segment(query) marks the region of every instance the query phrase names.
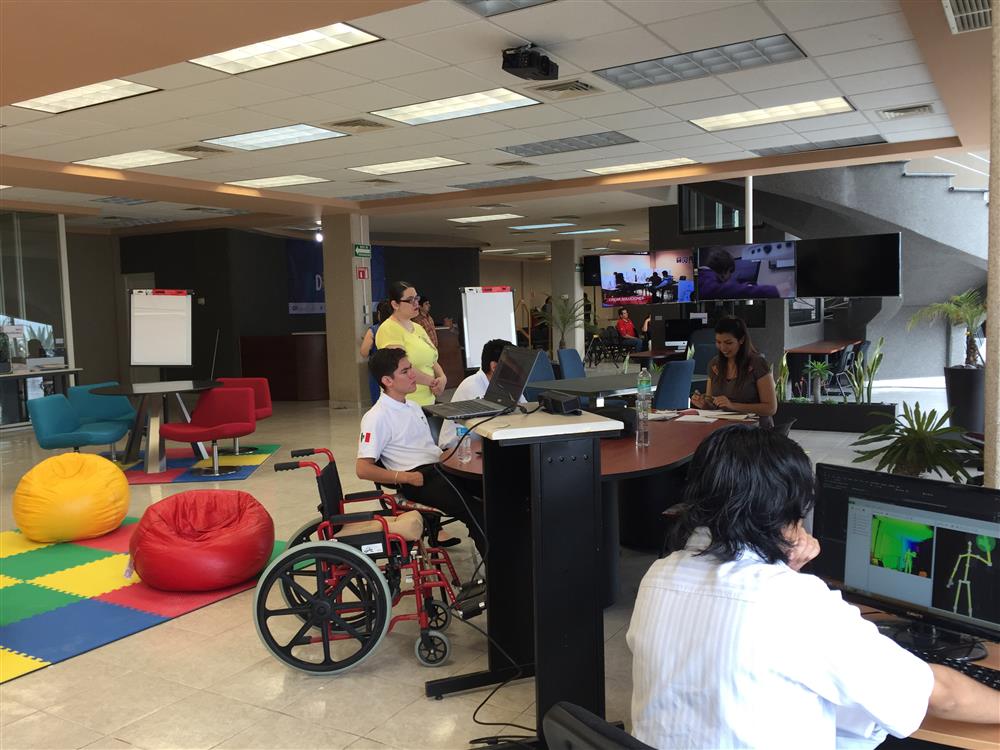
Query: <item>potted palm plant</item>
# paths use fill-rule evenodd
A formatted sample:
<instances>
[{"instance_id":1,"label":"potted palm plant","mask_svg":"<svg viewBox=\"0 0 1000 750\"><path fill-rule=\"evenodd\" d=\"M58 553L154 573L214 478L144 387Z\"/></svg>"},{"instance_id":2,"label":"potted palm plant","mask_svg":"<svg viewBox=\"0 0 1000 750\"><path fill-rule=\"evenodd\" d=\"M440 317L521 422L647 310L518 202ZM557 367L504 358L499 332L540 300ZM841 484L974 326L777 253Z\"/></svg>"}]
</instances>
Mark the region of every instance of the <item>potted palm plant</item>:
<instances>
[{"instance_id":1,"label":"potted palm plant","mask_svg":"<svg viewBox=\"0 0 1000 750\"><path fill-rule=\"evenodd\" d=\"M11 351L10 338L6 333L0 332L0 373L6 373L10 372L12 368L11 361Z\"/></svg>"},{"instance_id":2,"label":"potted palm plant","mask_svg":"<svg viewBox=\"0 0 1000 750\"><path fill-rule=\"evenodd\" d=\"M912 409L904 402L903 414L891 421L868 430L851 446L857 446L855 463L877 460L876 471L887 470L892 473L918 477L927 473L950 476L954 482L968 482L971 478L966 468L970 465L981 465L982 449L963 438L964 429L946 425L951 414L950 410L939 417L936 410L922 411L917 402Z\"/></svg>"},{"instance_id":3,"label":"potted palm plant","mask_svg":"<svg viewBox=\"0 0 1000 750\"><path fill-rule=\"evenodd\" d=\"M805 367L805 371L811 382L813 402L819 404L822 400L822 387L828 381L832 374L831 368L828 362L821 360L810 360Z\"/></svg>"},{"instance_id":4,"label":"potted palm plant","mask_svg":"<svg viewBox=\"0 0 1000 750\"><path fill-rule=\"evenodd\" d=\"M562 297L552 299L551 304L548 309L543 308L539 313L539 317L550 326L554 333L558 333L558 349L566 348L565 336L567 332L584 324L584 308L586 303L584 299L573 301L563 295Z\"/></svg>"},{"instance_id":5,"label":"potted palm plant","mask_svg":"<svg viewBox=\"0 0 1000 750\"><path fill-rule=\"evenodd\" d=\"M976 334L986 317L986 307L982 295L976 290L968 290L950 298L946 302L934 303L920 310L909 320L908 329L922 322L932 322L943 318L953 326L965 326L965 360L963 364L944 368L947 398L952 425L974 432L983 432L985 416L985 372L982 359L976 339Z\"/></svg>"}]
</instances>

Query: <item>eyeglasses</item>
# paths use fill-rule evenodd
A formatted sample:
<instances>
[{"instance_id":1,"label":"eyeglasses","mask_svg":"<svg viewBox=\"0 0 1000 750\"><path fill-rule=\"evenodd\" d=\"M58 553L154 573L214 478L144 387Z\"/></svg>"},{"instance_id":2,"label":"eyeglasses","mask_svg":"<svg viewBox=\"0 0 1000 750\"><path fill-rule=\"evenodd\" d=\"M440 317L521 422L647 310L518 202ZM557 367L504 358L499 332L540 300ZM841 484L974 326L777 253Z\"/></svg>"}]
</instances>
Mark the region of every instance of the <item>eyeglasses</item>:
<instances>
[{"instance_id":1,"label":"eyeglasses","mask_svg":"<svg viewBox=\"0 0 1000 750\"><path fill-rule=\"evenodd\" d=\"M409 303L415 305L420 305L421 296L411 296L413 297L401 298L400 301L402 303Z\"/></svg>"}]
</instances>

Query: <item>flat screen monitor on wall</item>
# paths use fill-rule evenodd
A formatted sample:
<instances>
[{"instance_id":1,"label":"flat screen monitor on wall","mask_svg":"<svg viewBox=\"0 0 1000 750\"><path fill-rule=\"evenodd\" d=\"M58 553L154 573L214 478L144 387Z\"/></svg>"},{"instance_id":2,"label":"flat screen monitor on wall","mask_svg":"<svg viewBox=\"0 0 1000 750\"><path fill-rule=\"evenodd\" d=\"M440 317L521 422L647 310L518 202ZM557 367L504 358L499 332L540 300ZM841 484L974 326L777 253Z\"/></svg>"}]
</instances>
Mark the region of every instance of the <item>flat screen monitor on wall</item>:
<instances>
[{"instance_id":1,"label":"flat screen monitor on wall","mask_svg":"<svg viewBox=\"0 0 1000 750\"><path fill-rule=\"evenodd\" d=\"M581 282L585 286L601 286L600 255L592 255L590 256L584 256L581 260L583 277Z\"/></svg>"},{"instance_id":2,"label":"flat screen monitor on wall","mask_svg":"<svg viewBox=\"0 0 1000 750\"><path fill-rule=\"evenodd\" d=\"M898 297L901 293L901 235L897 233L804 240L798 240L797 290L800 297Z\"/></svg>"},{"instance_id":3,"label":"flat screen monitor on wall","mask_svg":"<svg viewBox=\"0 0 1000 750\"><path fill-rule=\"evenodd\" d=\"M796 243L792 241L703 247L697 249L698 272L696 282L696 297L698 301L720 300L793 298L798 296L796 289Z\"/></svg>"},{"instance_id":4,"label":"flat screen monitor on wall","mask_svg":"<svg viewBox=\"0 0 1000 750\"><path fill-rule=\"evenodd\" d=\"M694 290L694 252L690 249L681 249L677 250L661 250L653 252L649 255L651 268L649 284L654 303L663 302L692 302Z\"/></svg>"},{"instance_id":5,"label":"flat screen monitor on wall","mask_svg":"<svg viewBox=\"0 0 1000 750\"><path fill-rule=\"evenodd\" d=\"M653 295L648 281L652 274L650 255L637 254L625 255L610 254L600 256L600 274L602 306L607 307L648 304L652 301Z\"/></svg>"}]
</instances>

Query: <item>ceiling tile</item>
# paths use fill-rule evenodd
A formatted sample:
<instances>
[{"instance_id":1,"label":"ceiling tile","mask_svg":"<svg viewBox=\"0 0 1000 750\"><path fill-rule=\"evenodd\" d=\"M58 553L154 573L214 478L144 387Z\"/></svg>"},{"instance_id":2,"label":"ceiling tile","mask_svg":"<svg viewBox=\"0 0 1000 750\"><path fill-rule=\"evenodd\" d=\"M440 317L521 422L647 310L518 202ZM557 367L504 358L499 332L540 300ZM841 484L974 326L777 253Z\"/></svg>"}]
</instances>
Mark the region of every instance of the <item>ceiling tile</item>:
<instances>
[{"instance_id":1,"label":"ceiling tile","mask_svg":"<svg viewBox=\"0 0 1000 750\"><path fill-rule=\"evenodd\" d=\"M800 60L776 65L768 65L718 76L718 78L735 91L742 93L773 88L780 86L801 84L826 79L826 74L821 70L810 60Z\"/></svg>"},{"instance_id":2,"label":"ceiling tile","mask_svg":"<svg viewBox=\"0 0 1000 750\"><path fill-rule=\"evenodd\" d=\"M911 34L902 13L896 13L862 20L848 22L805 31L796 32L793 36L794 40L806 53L812 57L882 45L911 39Z\"/></svg>"},{"instance_id":3,"label":"ceiling tile","mask_svg":"<svg viewBox=\"0 0 1000 750\"><path fill-rule=\"evenodd\" d=\"M119 130L120 126L105 122L98 122L88 118L89 108L85 108L74 112L66 112L54 117L39 120L23 125L21 129L28 129L42 133L65 134L73 138L80 138ZM0 135L0 144L2 144L6 130L1 130Z\"/></svg>"},{"instance_id":4,"label":"ceiling tile","mask_svg":"<svg viewBox=\"0 0 1000 750\"><path fill-rule=\"evenodd\" d=\"M0 148L4 154L19 154L26 151L74 140L74 136L70 134L62 134L34 129L22 124L22 126L6 127L0 131ZM61 153L72 153L72 149L60 152Z\"/></svg>"},{"instance_id":5,"label":"ceiling tile","mask_svg":"<svg viewBox=\"0 0 1000 750\"><path fill-rule=\"evenodd\" d=\"M922 63L922 57L916 43L912 41L903 41L891 44L887 44L866 49L865 54L858 54L853 51L815 57L815 62L831 76L839 77L873 71L907 66Z\"/></svg>"},{"instance_id":6,"label":"ceiling tile","mask_svg":"<svg viewBox=\"0 0 1000 750\"><path fill-rule=\"evenodd\" d=\"M197 93L193 95L188 93L199 87L187 88L156 92L129 99L88 107L88 119L109 123L120 128L128 128L170 121L180 117L187 117L227 110L233 105L220 99L205 98Z\"/></svg>"},{"instance_id":7,"label":"ceiling tile","mask_svg":"<svg viewBox=\"0 0 1000 750\"><path fill-rule=\"evenodd\" d=\"M658 108L649 108L636 111L605 116L591 117L591 120L611 130L623 130L628 128L632 129L662 125L679 122L677 118Z\"/></svg>"},{"instance_id":8,"label":"ceiling tile","mask_svg":"<svg viewBox=\"0 0 1000 750\"><path fill-rule=\"evenodd\" d=\"M928 83L932 82L930 74L925 65L920 64L901 68L866 73L834 79L837 86L846 94L851 95L883 90L905 86Z\"/></svg>"},{"instance_id":9,"label":"ceiling tile","mask_svg":"<svg viewBox=\"0 0 1000 750\"><path fill-rule=\"evenodd\" d=\"M723 139L711 134L704 133L699 135L691 135L673 138L652 142L649 144L664 150L678 153L689 147L697 147L724 143Z\"/></svg>"},{"instance_id":10,"label":"ceiling tile","mask_svg":"<svg viewBox=\"0 0 1000 750\"><path fill-rule=\"evenodd\" d=\"M480 115L426 124L412 127L418 127L423 131L440 134L441 138L462 138L487 134L495 132L509 130L508 126L484 115ZM404 125L403 128L409 127Z\"/></svg>"},{"instance_id":11,"label":"ceiling tile","mask_svg":"<svg viewBox=\"0 0 1000 750\"><path fill-rule=\"evenodd\" d=\"M240 78L253 82L282 89L293 94L310 94L338 89L368 83L367 79L337 70L318 63L318 57L308 60L301 60L263 68L241 74Z\"/></svg>"},{"instance_id":12,"label":"ceiling tile","mask_svg":"<svg viewBox=\"0 0 1000 750\"><path fill-rule=\"evenodd\" d=\"M661 141L665 139L689 135L698 135L704 132L699 128L687 122L676 121L676 117L674 122L658 125L620 130L624 134L642 141Z\"/></svg>"},{"instance_id":13,"label":"ceiling tile","mask_svg":"<svg viewBox=\"0 0 1000 750\"><path fill-rule=\"evenodd\" d=\"M184 88L176 92L166 92L182 94L192 101L207 101L219 102L229 107L247 106L287 98L288 92L281 89L263 85L244 80L242 76L230 76L225 79Z\"/></svg>"},{"instance_id":14,"label":"ceiling tile","mask_svg":"<svg viewBox=\"0 0 1000 750\"><path fill-rule=\"evenodd\" d=\"M720 136L727 141L735 143L763 138L788 135L793 132L785 124L779 123L768 124L735 129L719 133Z\"/></svg>"},{"instance_id":15,"label":"ceiling tile","mask_svg":"<svg viewBox=\"0 0 1000 750\"><path fill-rule=\"evenodd\" d=\"M11 126L44 119L54 117L52 114L13 106L4 106L0 108L0 125Z\"/></svg>"},{"instance_id":16,"label":"ceiling tile","mask_svg":"<svg viewBox=\"0 0 1000 750\"><path fill-rule=\"evenodd\" d=\"M594 70L668 56L677 52L659 38L640 26L556 45L551 48L551 52L585 69Z\"/></svg>"},{"instance_id":17,"label":"ceiling tile","mask_svg":"<svg viewBox=\"0 0 1000 750\"><path fill-rule=\"evenodd\" d=\"M747 0L673 0L667 2L652 0L610 0L612 5L629 15L641 24L645 24L730 8L743 4L747 4Z\"/></svg>"},{"instance_id":18,"label":"ceiling tile","mask_svg":"<svg viewBox=\"0 0 1000 750\"><path fill-rule=\"evenodd\" d=\"M635 21L614 8L603 0L588 0L584 10L580 7L568 13L571 4L561 1L539 5L491 17L491 22L543 47L552 46L559 43L604 34L637 25Z\"/></svg>"},{"instance_id":19,"label":"ceiling tile","mask_svg":"<svg viewBox=\"0 0 1000 750\"><path fill-rule=\"evenodd\" d=\"M716 77L685 81L681 81L642 88L633 90L635 95L657 106L665 106L688 102L692 102L731 95L734 91Z\"/></svg>"},{"instance_id":20,"label":"ceiling tile","mask_svg":"<svg viewBox=\"0 0 1000 750\"><path fill-rule=\"evenodd\" d=\"M921 116L904 117L896 120L886 121L879 117L876 112L864 113L869 121L875 124L881 133L903 132L909 130L922 130L941 127L951 127L950 118L945 114L932 114ZM935 103L935 111L941 111Z\"/></svg>"},{"instance_id":21,"label":"ceiling tile","mask_svg":"<svg viewBox=\"0 0 1000 750\"><path fill-rule=\"evenodd\" d=\"M151 70L136 74L126 76L128 80L162 89L173 89L229 78L229 74L189 62L183 62Z\"/></svg>"},{"instance_id":22,"label":"ceiling tile","mask_svg":"<svg viewBox=\"0 0 1000 750\"><path fill-rule=\"evenodd\" d=\"M630 93L622 92L593 96L587 96L560 102L556 105L561 109L581 117L586 117L617 114L649 108L647 102Z\"/></svg>"},{"instance_id":23,"label":"ceiling tile","mask_svg":"<svg viewBox=\"0 0 1000 750\"><path fill-rule=\"evenodd\" d=\"M600 126L588 120L582 119L564 123L554 124L525 129L519 132L522 137L522 142L526 143L556 139L603 132ZM529 156L526 160L532 160Z\"/></svg>"},{"instance_id":24,"label":"ceiling tile","mask_svg":"<svg viewBox=\"0 0 1000 750\"><path fill-rule=\"evenodd\" d=\"M785 124L794 131L802 132L863 124L868 120L862 112L848 112L840 114L791 121Z\"/></svg>"},{"instance_id":25,"label":"ceiling tile","mask_svg":"<svg viewBox=\"0 0 1000 750\"><path fill-rule=\"evenodd\" d=\"M686 146L681 149L682 153L680 155L689 157L698 161L705 161L705 157L713 156L719 154L733 153L734 146L732 143L724 142L722 143L710 144L699 146Z\"/></svg>"},{"instance_id":26,"label":"ceiling tile","mask_svg":"<svg viewBox=\"0 0 1000 750\"><path fill-rule=\"evenodd\" d=\"M752 3L652 24L648 28L680 52L690 52L721 45L779 34L783 31L757 3Z\"/></svg>"},{"instance_id":27,"label":"ceiling tile","mask_svg":"<svg viewBox=\"0 0 1000 750\"><path fill-rule=\"evenodd\" d=\"M450 27L475 21L481 18L478 14L450 0L427 0L417 4L357 19L350 23L356 27L387 39L392 39Z\"/></svg>"},{"instance_id":28,"label":"ceiling tile","mask_svg":"<svg viewBox=\"0 0 1000 750\"><path fill-rule=\"evenodd\" d=\"M762 148L769 148L803 144L808 142L801 134L791 133L790 134L746 140L741 142L736 146L748 150L754 150Z\"/></svg>"},{"instance_id":29,"label":"ceiling tile","mask_svg":"<svg viewBox=\"0 0 1000 750\"><path fill-rule=\"evenodd\" d=\"M746 97L733 95L716 98L703 101L697 101L684 104L678 104L666 107L667 111L681 119L687 120L720 115L750 110L756 108Z\"/></svg>"},{"instance_id":30,"label":"ceiling tile","mask_svg":"<svg viewBox=\"0 0 1000 750\"><path fill-rule=\"evenodd\" d=\"M630 143L593 149L534 157L530 159L542 165L553 165L579 163L588 163L592 160L638 156L646 154L660 152L660 148L653 144L645 143Z\"/></svg>"},{"instance_id":31,"label":"ceiling tile","mask_svg":"<svg viewBox=\"0 0 1000 750\"><path fill-rule=\"evenodd\" d=\"M940 98L932 84L922 84L883 91L856 95L851 97L852 103L859 109L879 109L898 106L931 102Z\"/></svg>"},{"instance_id":32,"label":"ceiling tile","mask_svg":"<svg viewBox=\"0 0 1000 750\"><path fill-rule=\"evenodd\" d=\"M462 68L467 72L497 85L521 89L525 87L545 83L536 81L526 81L502 70L500 55L491 55L486 58L463 64ZM550 58L559 65L559 80L565 80L575 77L584 71L577 66L553 54L549 54Z\"/></svg>"},{"instance_id":33,"label":"ceiling tile","mask_svg":"<svg viewBox=\"0 0 1000 750\"><path fill-rule=\"evenodd\" d=\"M200 129L201 133L197 140L202 140L255 131L287 126L295 123L295 121L247 109L239 108L221 112L189 118L184 121L187 125Z\"/></svg>"},{"instance_id":34,"label":"ceiling tile","mask_svg":"<svg viewBox=\"0 0 1000 750\"><path fill-rule=\"evenodd\" d=\"M764 108L800 102L814 101L841 96L842 92L830 81L816 81L814 82L759 91L746 94L746 98L753 102L756 107Z\"/></svg>"},{"instance_id":35,"label":"ceiling tile","mask_svg":"<svg viewBox=\"0 0 1000 750\"><path fill-rule=\"evenodd\" d=\"M512 128L524 128L540 126L577 119L577 116L563 110L551 104L543 104L491 113L490 118ZM530 95L530 91L522 90L526 95Z\"/></svg>"},{"instance_id":36,"label":"ceiling tile","mask_svg":"<svg viewBox=\"0 0 1000 750\"><path fill-rule=\"evenodd\" d=\"M757 155L747 151L736 151L709 155L707 155L699 160L703 163L714 163L734 161L757 158Z\"/></svg>"},{"instance_id":37,"label":"ceiling tile","mask_svg":"<svg viewBox=\"0 0 1000 750\"><path fill-rule=\"evenodd\" d=\"M469 74L456 67L448 67L437 70L417 73L384 80L385 84L405 93L397 95L396 106L493 89L495 86L490 82Z\"/></svg>"},{"instance_id":38,"label":"ceiling tile","mask_svg":"<svg viewBox=\"0 0 1000 750\"><path fill-rule=\"evenodd\" d=\"M886 139L891 142L905 142L910 141L941 138L952 137L956 135L954 129L950 127L941 127L922 130L917 130L885 134Z\"/></svg>"},{"instance_id":39,"label":"ceiling tile","mask_svg":"<svg viewBox=\"0 0 1000 750\"><path fill-rule=\"evenodd\" d=\"M505 29L500 28L484 19L477 22L413 36L409 36L401 42L409 48L449 63L462 63L480 60L492 54L499 67L502 51L507 48L523 46L527 40Z\"/></svg>"},{"instance_id":40,"label":"ceiling tile","mask_svg":"<svg viewBox=\"0 0 1000 750\"><path fill-rule=\"evenodd\" d=\"M790 31L796 31L861 19L897 12L899 8L898 0L837 0L833 2L790 2L786 0L766 0L765 5L784 27Z\"/></svg>"},{"instance_id":41,"label":"ceiling tile","mask_svg":"<svg viewBox=\"0 0 1000 750\"><path fill-rule=\"evenodd\" d=\"M313 59L323 66L328 67L370 80L380 81L404 72L414 73L442 67L443 62L391 41L382 41L330 53Z\"/></svg>"},{"instance_id":42,"label":"ceiling tile","mask_svg":"<svg viewBox=\"0 0 1000 750\"><path fill-rule=\"evenodd\" d=\"M320 125L336 120L342 120L361 115L363 110L348 108L320 98L302 96L248 107L249 110L288 119L293 122L297 122ZM338 98L335 92L327 95L335 102Z\"/></svg>"},{"instance_id":43,"label":"ceiling tile","mask_svg":"<svg viewBox=\"0 0 1000 750\"><path fill-rule=\"evenodd\" d=\"M350 112L361 113L379 109L403 105L415 101L418 97L406 94L399 90L379 83L370 83L360 86L351 87L336 91L317 94L314 98L330 102Z\"/></svg>"},{"instance_id":44,"label":"ceiling tile","mask_svg":"<svg viewBox=\"0 0 1000 750\"><path fill-rule=\"evenodd\" d=\"M854 126L816 130L802 134L812 142L819 142L852 138L857 138L880 135L877 129L874 125L868 124Z\"/></svg>"}]
</instances>

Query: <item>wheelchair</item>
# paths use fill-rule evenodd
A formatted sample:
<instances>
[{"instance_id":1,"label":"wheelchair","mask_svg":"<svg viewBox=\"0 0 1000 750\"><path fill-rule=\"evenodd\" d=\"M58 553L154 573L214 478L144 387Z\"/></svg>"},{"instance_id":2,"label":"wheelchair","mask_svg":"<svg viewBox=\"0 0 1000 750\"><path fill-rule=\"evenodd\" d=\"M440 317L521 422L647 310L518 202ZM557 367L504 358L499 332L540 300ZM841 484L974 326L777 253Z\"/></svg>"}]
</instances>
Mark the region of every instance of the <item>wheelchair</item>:
<instances>
[{"instance_id":1,"label":"wheelchair","mask_svg":"<svg viewBox=\"0 0 1000 750\"><path fill-rule=\"evenodd\" d=\"M389 631L402 621L417 621L420 631L413 648L418 662L431 668L446 663L451 647L444 630L450 625L459 579L446 550L433 546L440 528L441 512L377 490L344 495L332 452L326 449L304 449L290 452L294 459L323 453L328 461L322 469L315 461L297 461L275 464L275 472L309 468L315 472L320 498L319 517L304 525L291 538L285 551L271 562L259 578L254 597L254 615L257 632L266 648L286 665L311 674L335 674L353 668L369 657ZM376 500L382 508L377 511L346 513L348 504ZM415 597L416 612L392 615L392 610L406 595Z\"/></svg>"}]
</instances>

